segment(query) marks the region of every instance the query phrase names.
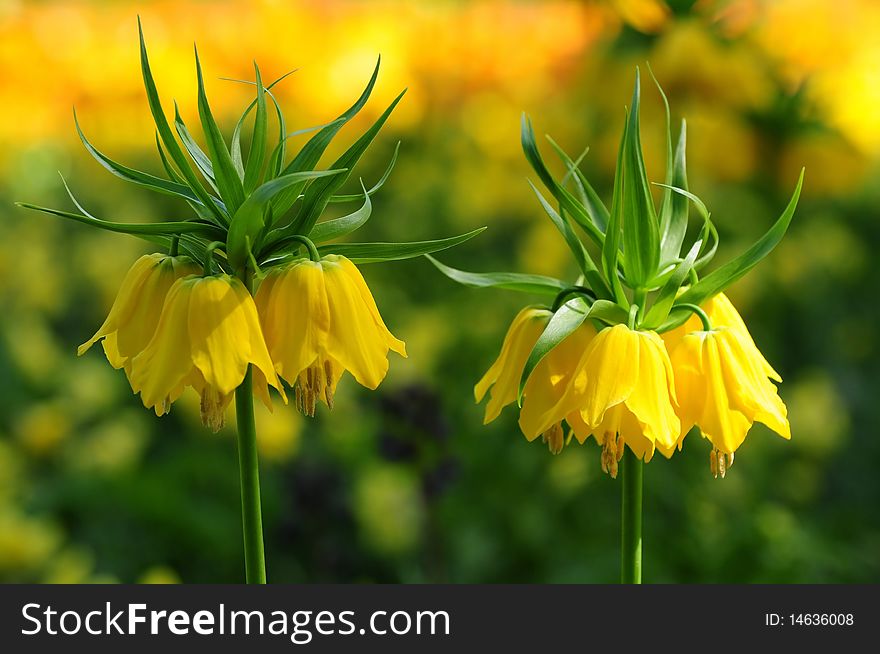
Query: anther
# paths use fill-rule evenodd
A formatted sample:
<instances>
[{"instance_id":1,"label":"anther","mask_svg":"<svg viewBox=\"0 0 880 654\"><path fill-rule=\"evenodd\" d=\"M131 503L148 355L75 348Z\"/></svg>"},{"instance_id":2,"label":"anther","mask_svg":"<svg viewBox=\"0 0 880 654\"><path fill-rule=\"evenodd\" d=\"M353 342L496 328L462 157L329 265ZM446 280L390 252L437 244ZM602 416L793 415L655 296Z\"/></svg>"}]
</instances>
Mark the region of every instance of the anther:
<instances>
[{"instance_id":1,"label":"anther","mask_svg":"<svg viewBox=\"0 0 880 654\"><path fill-rule=\"evenodd\" d=\"M542 441L547 444L551 453L555 455L561 452L565 444L564 432L561 423L556 423L542 434Z\"/></svg>"},{"instance_id":2,"label":"anther","mask_svg":"<svg viewBox=\"0 0 880 654\"><path fill-rule=\"evenodd\" d=\"M617 433L606 432L601 457L602 471L616 479L618 472L618 462L622 456L624 445L624 439L618 437Z\"/></svg>"}]
</instances>

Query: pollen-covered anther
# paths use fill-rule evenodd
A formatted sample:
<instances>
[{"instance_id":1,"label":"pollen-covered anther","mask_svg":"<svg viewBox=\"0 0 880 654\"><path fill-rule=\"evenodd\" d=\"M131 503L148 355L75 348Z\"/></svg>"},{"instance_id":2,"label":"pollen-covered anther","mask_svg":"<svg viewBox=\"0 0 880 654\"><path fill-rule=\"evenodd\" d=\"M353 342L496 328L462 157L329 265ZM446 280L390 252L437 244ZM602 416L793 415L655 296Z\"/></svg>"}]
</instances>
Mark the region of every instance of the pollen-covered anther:
<instances>
[{"instance_id":1,"label":"pollen-covered anther","mask_svg":"<svg viewBox=\"0 0 880 654\"><path fill-rule=\"evenodd\" d=\"M331 409L333 405L332 376L332 371L329 361L320 362L316 361L299 374L295 390L297 408L305 415L311 417L315 416L315 411L318 400L323 398Z\"/></svg>"},{"instance_id":2,"label":"pollen-covered anther","mask_svg":"<svg viewBox=\"0 0 880 654\"><path fill-rule=\"evenodd\" d=\"M565 440L564 431L561 423L556 423L542 433L542 442L547 444L551 453L555 455L561 452L565 444Z\"/></svg>"},{"instance_id":3,"label":"pollen-covered anther","mask_svg":"<svg viewBox=\"0 0 880 654\"><path fill-rule=\"evenodd\" d=\"M601 458L602 471L616 479L618 472L618 461L622 458L624 446L624 441L615 434L610 432L605 434Z\"/></svg>"},{"instance_id":4,"label":"pollen-covered anther","mask_svg":"<svg viewBox=\"0 0 880 654\"><path fill-rule=\"evenodd\" d=\"M734 453L732 452L728 454L721 451L714 447L710 454L710 470L715 478L721 477L722 479L725 478L727 470L733 465L734 459Z\"/></svg>"},{"instance_id":5,"label":"pollen-covered anther","mask_svg":"<svg viewBox=\"0 0 880 654\"><path fill-rule=\"evenodd\" d=\"M202 389L200 406L201 412L201 418L203 425L209 428L216 433L222 429L225 423L225 409L223 400L215 390L208 388Z\"/></svg>"}]
</instances>

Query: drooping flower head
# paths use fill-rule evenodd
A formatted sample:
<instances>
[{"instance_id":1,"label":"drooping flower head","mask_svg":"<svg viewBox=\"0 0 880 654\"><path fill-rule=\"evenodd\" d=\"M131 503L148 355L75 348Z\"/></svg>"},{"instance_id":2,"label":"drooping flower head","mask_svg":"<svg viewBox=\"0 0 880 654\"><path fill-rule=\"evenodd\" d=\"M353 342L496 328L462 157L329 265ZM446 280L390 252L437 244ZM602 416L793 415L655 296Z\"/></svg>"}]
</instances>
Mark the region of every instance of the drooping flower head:
<instances>
[{"instance_id":1,"label":"drooping flower head","mask_svg":"<svg viewBox=\"0 0 880 654\"><path fill-rule=\"evenodd\" d=\"M132 359L130 377L133 390L141 395L144 405L160 415L168 412L172 403L178 399L187 386L193 387L201 396L203 422L217 432L223 424L223 415L234 391L243 381L249 365L253 365L257 391L271 408L267 385L273 386L284 398L284 391L275 371L262 334L254 301L240 280L228 274L212 276L190 276L179 279L169 290L153 337L142 352Z\"/></svg>"},{"instance_id":2,"label":"drooping flower head","mask_svg":"<svg viewBox=\"0 0 880 654\"><path fill-rule=\"evenodd\" d=\"M312 416L319 400L332 409L335 390L342 374L347 370L366 388L375 389L385 377L389 366L387 356L390 349L406 358L405 344L390 333L383 321L368 286L354 264L343 256L327 255L319 261L299 260L287 266L275 268L266 275L256 294L256 302L267 345L278 375L295 387L298 406L303 413Z\"/></svg>"},{"instance_id":3,"label":"drooping flower head","mask_svg":"<svg viewBox=\"0 0 880 654\"><path fill-rule=\"evenodd\" d=\"M585 323L545 356L538 364L523 389L519 423L520 429L530 442L540 435L553 454L559 453L574 432L580 442L586 438L582 428L574 429L575 423L580 427L581 420L578 412L548 416L566 388L575 364L583 350L595 334L595 330L590 323ZM525 364L534 346L553 314L548 309L529 307L519 312L512 322L503 342L499 356L475 387L475 398L478 403L489 393L490 398L485 408L484 425L494 420L505 406L516 401ZM563 419L569 423L573 430L566 437Z\"/></svg>"},{"instance_id":4,"label":"drooping flower head","mask_svg":"<svg viewBox=\"0 0 880 654\"><path fill-rule=\"evenodd\" d=\"M706 303L706 312L713 329L696 329L684 334L671 332L669 338L672 364L680 395L679 412L682 422L682 430L678 440L679 448L689 430L696 424L713 446L710 456L710 466L714 475L724 477L733 460L736 449L741 445L754 422L762 422L787 440L791 437L786 408L771 380L782 380L756 347L744 323L728 299L721 294ZM690 322L683 327L693 327Z\"/></svg>"},{"instance_id":5,"label":"drooping flower head","mask_svg":"<svg viewBox=\"0 0 880 654\"><path fill-rule=\"evenodd\" d=\"M170 256L162 254L149 254L139 258L126 273L108 316L94 336L78 348L78 354L82 355L100 340L108 360L115 369L124 368L129 375L131 360L143 350L153 336L167 294L172 285L180 278L201 272L201 267L186 256Z\"/></svg>"},{"instance_id":6,"label":"drooping flower head","mask_svg":"<svg viewBox=\"0 0 880 654\"><path fill-rule=\"evenodd\" d=\"M628 329L626 325L618 324L601 330L583 351L562 396L548 414L548 418L578 412L582 421L571 424L581 440L591 432L603 447L602 464L606 471L616 477L617 462L622 455L624 446L628 447L641 459L650 460L656 447L668 457L673 452L676 436L680 431L680 422L675 412L676 392L671 364L663 342L655 332Z\"/></svg>"}]
</instances>

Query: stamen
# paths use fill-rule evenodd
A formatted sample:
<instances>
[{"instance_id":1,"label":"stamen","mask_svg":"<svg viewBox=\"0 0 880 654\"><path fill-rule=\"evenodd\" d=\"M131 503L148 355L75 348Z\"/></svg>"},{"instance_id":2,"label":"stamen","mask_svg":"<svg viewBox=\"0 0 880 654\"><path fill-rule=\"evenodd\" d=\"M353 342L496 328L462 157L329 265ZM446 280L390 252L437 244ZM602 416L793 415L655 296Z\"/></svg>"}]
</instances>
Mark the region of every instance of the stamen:
<instances>
[{"instance_id":1,"label":"stamen","mask_svg":"<svg viewBox=\"0 0 880 654\"><path fill-rule=\"evenodd\" d=\"M547 444L551 453L555 455L561 452L565 444L564 432L561 423L556 423L542 434L542 441Z\"/></svg>"},{"instance_id":2,"label":"stamen","mask_svg":"<svg viewBox=\"0 0 880 654\"><path fill-rule=\"evenodd\" d=\"M601 457L602 470L613 478L617 477L619 467L618 463L623 454L624 446L624 439L619 437L616 433L606 432Z\"/></svg>"},{"instance_id":3,"label":"stamen","mask_svg":"<svg viewBox=\"0 0 880 654\"><path fill-rule=\"evenodd\" d=\"M201 398L201 417L202 423L216 433L225 425L225 413L223 409L223 403L219 394L214 390L207 387L202 391Z\"/></svg>"},{"instance_id":4,"label":"stamen","mask_svg":"<svg viewBox=\"0 0 880 654\"><path fill-rule=\"evenodd\" d=\"M734 461L734 453L732 452L728 454L721 451L714 447L710 454L710 470L715 478L721 477L722 479L725 478L727 470L731 467Z\"/></svg>"},{"instance_id":5,"label":"stamen","mask_svg":"<svg viewBox=\"0 0 880 654\"><path fill-rule=\"evenodd\" d=\"M324 360L324 366L325 380L324 395L328 408L332 410L334 405L333 382L333 373L331 364L329 360Z\"/></svg>"}]
</instances>

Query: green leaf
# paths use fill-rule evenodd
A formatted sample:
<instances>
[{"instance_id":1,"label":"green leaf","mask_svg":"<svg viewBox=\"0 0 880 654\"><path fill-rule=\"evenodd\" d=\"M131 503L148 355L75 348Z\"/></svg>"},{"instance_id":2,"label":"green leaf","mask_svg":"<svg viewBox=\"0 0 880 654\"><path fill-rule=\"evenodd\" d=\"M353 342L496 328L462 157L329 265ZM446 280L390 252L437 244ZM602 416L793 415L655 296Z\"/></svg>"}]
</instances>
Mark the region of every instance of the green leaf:
<instances>
[{"instance_id":1,"label":"green leaf","mask_svg":"<svg viewBox=\"0 0 880 654\"><path fill-rule=\"evenodd\" d=\"M656 275L659 262L659 228L644 163L640 139L639 113L640 109L640 80L638 68L637 69L631 108L628 117L624 150L624 170L622 202L623 206L623 248L626 258L624 267L628 283L633 288L644 287L646 283Z\"/></svg>"},{"instance_id":2,"label":"green leaf","mask_svg":"<svg viewBox=\"0 0 880 654\"><path fill-rule=\"evenodd\" d=\"M279 141L270 156L268 167L274 177L281 176L285 154L286 139L298 133L320 129L320 127L311 128L290 134L286 134L286 128L284 116L279 103L270 90L276 85L298 70L294 69L277 78L263 89L269 96L275 107L279 130ZM241 145L241 130L247 117L257 104L256 98L246 108L239 119L233 133L231 148L231 154L234 165L240 177L244 179L245 171L242 160ZM222 77L221 80L257 86L254 81Z\"/></svg>"},{"instance_id":3,"label":"green leaf","mask_svg":"<svg viewBox=\"0 0 880 654\"><path fill-rule=\"evenodd\" d=\"M199 201L199 199L187 185L157 177L125 166L114 161L96 149L88 140L81 129L74 108L74 116L75 126L80 139L88 152L107 170L116 176L125 180L164 194L180 197L188 200Z\"/></svg>"},{"instance_id":4,"label":"green leaf","mask_svg":"<svg viewBox=\"0 0 880 654\"><path fill-rule=\"evenodd\" d=\"M326 171L308 171L293 173L268 181L259 187L248 197L235 214L230 224L226 242L229 261L233 268L238 269L244 265L247 259L248 242L253 246L258 245L259 237L265 226L264 216L269 209L269 203L274 196L291 186L306 180L342 174L343 170L328 170Z\"/></svg>"},{"instance_id":5,"label":"green leaf","mask_svg":"<svg viewBox=\"0 0 880 654\"><path fill-rule=\"evenodd\" d=\"M182 150L175 139L161 106L157 91L150 67L140 17L138 23L140 46L140 55L142 74L150 108L153 118L162 141L169 154L183 176L192 192L205 207L223 224L228 224L229 217L225 209L218 206L207 191L202 186L195 173L190 166Z\"/></svg>"},{"instance_id":6,"label":"green leaf","mask_svg":"<svg viewBox=\"0 0 880 654\"><path fill-rule=\"evenodd\" d=\"M371 77L367 85L358 100L335 120L322 129L308 141L289 164L284 168L283 173L314 169L329 144L341 128L357 114L367 102L375 85L381 62L381 57L379 57ZM293 186L278 197L273 204L276 216L281 216L288 211L304 188L304 184L300 186Z\"/></svg>"},{"instance_id":7,"label":"green leaf","mask_svg":"<svg viewBox=\"0 0 880 654\"><path fill-rule=\"evenodd\" d=\"M225 143L211 111L206 95L202 70L197 49L194 47L198 87L198 109L212 165L214 179L221 197L230 213L234 215L244 201L244 192L242 182L234 165L229 151Z\"/></svg>"},{"instance_id":8,"label":"green leaf","mask_svg":"<svg viewBox=\"0 0 880 654\"><path fill-rule=\"evenodd\" d=\"M672 193L673 188L668 188L664 196L664 204L661 210L660 222L661 238L661 262L671 261L679 257L687 229L689 206L686 196ZM675 152L671 174L667 174L667 184L671 187L676 187L687 191L686 155L686 122L682 120L679 137Z\"/></svg>"},{"instance_id":9,"label":"green leaf","mask_svg":"<svg viewBox=\"0 0 880 654\"><path fill-rule=\"evenodd\" d=\"M268 125L267 107L265 97L265 93L260 72L256 62L254 62L255 76L257 91L257 108L251 144L244 175L244 185L245 193L250 193L259 183L265 154Z\"/></svg>"},{"instance_id":10,"label":"green leaf","mask_svg":"<svg viewBox=\"0 0 880 654\"><path fill-rule=\"evenodd\" d=\"M347 257L354 263L362 264L407 259L447 249L458 245L472 238L486 229L482 227L457 236L442 239L400 243L346 243L322 245L317 248L321 254L336 254Z\"/></svg>"},{"instance_id":11,"label":"green leaf","mask_svg":"<svg viewBox=\"0 0 880 654\"><path fill-rule=\"evenodd\" d=\"M521 405L522 394L529 377L543 358L554 348L583 324L587 318L596 318L610 323L625 322L627 318L627 312L616 303L605 300L597 300L591 306L582 298L575 298L566 302L554 313L541 335L536 342L527 360L522 373L519 386L518 401Z\"/></svg>"},{"instance_id":12,"label":"green leaf","mask_svg":"<svg viewBox=\"0 0 880 654\"><path fill-rule=\"evenodd\" d=\"M549 135L546 138L568 169L568 175L572 177L576 183L580 194L580 200L587 210L593 222L601 232L605 232L609 217L609 211L597 193L581 171L579 165L581 160L589 150L588 147L577 161L572 160L565 152Z\"/></svg>"},{"instance_id":13,"label":"green leaf","mask_svg":"<svg viewBox=\"0 0 880 654\"><path fill-rule=\"evenodd\" d=\"M17 202L17 206L73 220L97 228L113 232L136 235L151 234L155 235L166 234L201 233L211 235L220 233L218 228L200 222L188 221L153 223L119 223L102 220L89 215L80 214L38 206L29 203Z\"/></svg>"},{"instance_id":14,"label":"green leaf","mask_svg":"<svg viewBox=\"0 0 880 654\"><path fill-rule=\"evenodd\" d=\"M601 220L597 221L574 197L553 178L546 166L537 147L533 128L527 116L523 114L521 122L521 145L528 161L544 184L559 203L561 208L569 213L595 243L601 247L604 240L604 236L598 225Z\"/></svg>"},{"instance_id":15,"label":"green leaf","mask_svg":"<svg viewBox=\"0 0 880 654\"><path fill-rule=\"evenodd\" d=\"M610 291L589 254L565 218L555 211L532 182L527 180L530 186L536 195L543 208L562 235L574 255L580 269L589 283L594 292L601 296L610 296Z\"/></svg>"},{"instance_id":16,"label":"green leaf","mask_svg":"<svg viewBox=\"0 0 880 654\"><path fill-rule=\"evenodd\" d=\"M702 245L702 241L696 241L687 255L674 269L672 273L658 293L650 310L645 317L642 326L648 328L654 328L662 323L668 316L679 290L693 268L695 262Z\"/></svg>"},{"instance_id":17,"label":"green leaf","mask_svg":"<svg viewBox=\"0 0 880 654\"><path fill-rule=\"evenodd\" d=\"M625 168L624 163L624 151L628 136L628 121L625 121L624 130L619 144L613 188L611 211L605 233L605 238L601 254L601 260L605 276L611 282L614 298L619 302L623 302L626 298L618 274L618 267L621 257L620 248L623 218L623 200Z\"/></svg>"},{"instance_id":18,"label":"green leaf","mask_svg":"<svg viewBox=\"0 0 880 654\"><path fill-rule=\"evenodd\" d=\"M491 287L514 291L544 295L555 296L567 287L563 282L554 278L540 275L523 274L507 272L485 273L475 273L459 270L445 265L433 257L426 254L425 256L438 270L451 279L465 286L483 288Z\"/></svg>"},{"instance_id":19,"label":"green leaf","mask_svg":"<svg viewBox=\"0 0 880 654\"><path fill-rule=\"evenodd\" d=\"M770 229L751 247L739 256L710 273L688 289L678 298L678 302L683 303L700 304L707 299L722 291L744 275L771 252L782 239L790 224L797 206L803 183L804 173L802 169L794 192L785 210ZM687 318L683 316L682 322Z\"/></svg>"},{"instance_id":20,"label":"green leaf","mask_svg":"<svg viewBox=\"0 0 880 654\"><path fill-rule=\"evenodd\" d=\"M372 188L367 191L367 194L371 196L381 189L389 177L396 163L401 143L399 140L396 145L391 159L386 169L381 177ZM329 203L341 203L359 200L362 196L358 194L339 194L329 197Z\"/></svg>"},{"instance_id":21,"label":"green leaf","mask_svg":"<svg viewBox=\"0 0 880 654\"><path fill-rule=\"evenodd\" d=\"M202 150L195 141L180 115L178 104L174 102L175 119L174 120L175 128L184 146L198 169L215 192L217 192L217 188L214 177L213 167L209 157Z\"/></svg>"},{"instance_id":22,"label":"green leaf","mask_svg":"<svg viewBox=\"0 0 880 654\"><path fill-rule=\"evenodd\" d=\"M360 209L350 214L333 220L317 223L308 235L311 240L316 243L331 240L353 232L366 223L371 214L372 207L369 195L361 179L364 202Z\"/></svg>"},{"instance_id":23,"label":"green leaf","mask_svg":"<svg viewBox=\"0 0 880 654\"><path fill-rule=\"evenodd\" d=\"M290 226L291 233L309 233L326 207L330 198L344 183L351 172L345 174L312 183L306 190L303 199L300 212ZM405 93L406 89L400 93L367 131L330 166L335 169L346 168L349 172L354 168Z\"/></svg>"}]
</instances>

